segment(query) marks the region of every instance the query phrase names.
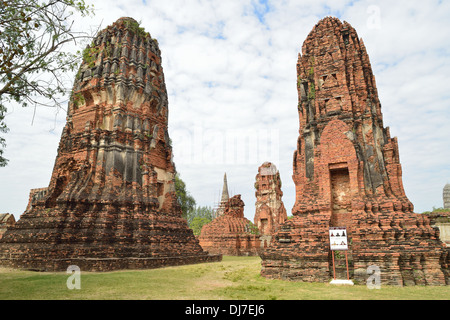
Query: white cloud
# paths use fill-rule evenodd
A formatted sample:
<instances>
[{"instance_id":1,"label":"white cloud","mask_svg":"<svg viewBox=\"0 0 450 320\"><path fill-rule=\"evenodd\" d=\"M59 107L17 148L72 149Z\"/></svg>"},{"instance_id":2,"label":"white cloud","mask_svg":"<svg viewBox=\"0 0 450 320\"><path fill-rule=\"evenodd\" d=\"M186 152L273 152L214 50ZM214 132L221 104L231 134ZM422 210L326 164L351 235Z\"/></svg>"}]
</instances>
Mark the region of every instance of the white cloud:
<instances>
[{"instance_id":1,"label":"white cloud","mask_svg":"<svg viewBox=\"0 0 450 320\"><path fill-rule=\"evenodd\" d=\"M419 212L442 206L442 188L450 179L450 125L448 84L450 72L449 53L450 45L446 38L450 30L450 3L435 1L377 1L317 1L224 1L178 0L114 1L96 0L96 15L92 18L79 18L76 26L85 29L102 23L102 29L122 16L130 16L139 21L158 40L162 54L162 61L169 98L169 130L173 143L175 165L199 205L212 205L220 199L223 173L227 172L230 190L235 194L240 193L246 205L245 216L253 220L255 199L253 186L258 166L265 161L273 161L281 173L285 205L289 213L296 199L292 175L292 159L298 136L298 125L296 79L296 62L303 42L316 23L325 16L334 15L349 22L364 40L376 78L385 125L390 127L392 136L398 137L405 192ZM7 137L6 157L10 159L9 167L0 169L0 211L13 213L18 217L26 207L29 189L48 185L65 117L61 112L55 121L54 110L38 110L34 125L30 127L32 110L16 108L6 119L11 130ZM260 139L260 143L273 132L277 132L276 150L266 156L258 148L256 156L228 162L219 152L228 146L225 138L233 137L238 129L246 139Z\"/></svg>"}]
</instances>

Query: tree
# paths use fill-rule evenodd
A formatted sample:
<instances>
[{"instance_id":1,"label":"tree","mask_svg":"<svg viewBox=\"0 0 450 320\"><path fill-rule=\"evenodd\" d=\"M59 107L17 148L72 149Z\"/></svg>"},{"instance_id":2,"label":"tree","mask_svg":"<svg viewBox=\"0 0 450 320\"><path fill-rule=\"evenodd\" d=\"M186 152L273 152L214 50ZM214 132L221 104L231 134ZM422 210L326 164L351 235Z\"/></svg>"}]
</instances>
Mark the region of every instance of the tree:
<instances>
[{"instance_id":1,"label":"tree","mask_svg":"<svg viewBox=\"0 0 450 320\"><path fill-rule=\"evenodd\" d=\"M194 217L191 222L189 226L192 229L195 236L200 236L201 232L203 226L208 223L212 221L211 220L207 218L198 217Z\"/></svg>"},{"instance_id":2,"label":"tree","mask_svg":"<svg viewBox=\"0 0 450 320\"><path fill-rule=\"evenodd\" d=\"M25 107L30 105L39 106L52 106L61 108L60 96L68 95L68 89L62 79L62 75L77 68L81 56L80 52L72 53L64 50L65 45L92 37L85 32L76 32L72 30L74 21L73 16L76 11L83 16L93 14L93 8L85 4L84 0L0 0L0 132L5 134L8 130L4 118L7 111L6 104L14 101ZM0 167L7 165L7 160L2 155L6 145L4 137L0 137Z\"/></svg>"},{"instance_id":3,"label":"tree","mask_svg":"<svg viewBox=\"0 0 450 320\"><path fill-rule=\"evenodd\" d=\"M190 226L192 222L195 218L202 218L209 220L208 222L212 221L214 218L214 211L211 207L205 206L199 206L194 208L192 209L194 210L190 210L186 218L189 225Z\"/></svg>"},{"instance_id":4,"label":"tree","mask_svg":"<svg viewBox=\"0 0 450 320\"><path fill-rule=\"evenodd\" d=\"M258 227L250 221L247 225L246 228L247 232L251 233L249 234L259 235L260 233L260 231Z\"/></svg>"},{"instance_id":5,"label":"tree","mask_svg":"<svg viewBox=\"0 0 450 320\"><path fill-rule=\"evenodd\" d=\"M205 206L199 206L189 212L188 215L187 219L189 227L193 230L194 235L199 236L201 232L202 226L210 222L214 219L214 211L211 207Z\"/></svg>"},{"instance_id":6,"label":"tree","mask_svg":"<svg viewBox=\"0 0 450 320\"><path fill-rule=\"evenodd\" d=\"M175 188L178 202L181 207L183 216L187 221L189 227L193 230L195 235L200 235L201 230L204 224L208 223L212 221L214 217L214 211L211 207L203 206L196 207L196 202L195 200L186 189L186 184L177 173L175 176Z\"/></svg>"},{"instance_id":7,"label":"tree","mask_svg":"<svg viewBox=\"0 0 450 320\"><path fill-rule=\"evenodd\" d=\"M191 211L195 208L196 202L195 200L186 189L186 185L182 179L180 178L178 174L176 174L175 177L175 188L178 201L179 205L181 206L182 212L183 217L187 219L188 216L190 211Z\"/></svg>"}]
</instances>

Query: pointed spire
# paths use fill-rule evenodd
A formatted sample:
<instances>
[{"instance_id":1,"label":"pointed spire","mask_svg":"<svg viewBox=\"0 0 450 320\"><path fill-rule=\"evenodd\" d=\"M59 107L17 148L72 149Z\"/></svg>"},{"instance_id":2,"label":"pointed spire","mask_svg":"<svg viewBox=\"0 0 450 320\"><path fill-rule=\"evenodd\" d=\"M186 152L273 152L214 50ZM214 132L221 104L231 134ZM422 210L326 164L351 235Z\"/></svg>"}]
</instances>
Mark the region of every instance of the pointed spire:
<instances>
[{"instance_id":1,"label":"pointed spire","mask_svg":"<svg viewBox=\"0 0 450 320\"><path fill-rule=\"evenodd\" d=\"M224 180L222 192L222 196L218 207L216 211L216 217L218 217L222 215L224 213L226 205L227 204L229 199L229 195L227 181L226 172L224 175Z\"/></svg>"},{"instance_id":2,"label":"pointed spire","mask_svg":"<svg viewBox=\"0 0 450 320\"><path fill-rule=\"evenodd\" d=\"M229 196L227 182L226 172L224 175L224 181L222 193L221 203L224 203L228 201L229 200Z\"/></svg>"}]
</instances>

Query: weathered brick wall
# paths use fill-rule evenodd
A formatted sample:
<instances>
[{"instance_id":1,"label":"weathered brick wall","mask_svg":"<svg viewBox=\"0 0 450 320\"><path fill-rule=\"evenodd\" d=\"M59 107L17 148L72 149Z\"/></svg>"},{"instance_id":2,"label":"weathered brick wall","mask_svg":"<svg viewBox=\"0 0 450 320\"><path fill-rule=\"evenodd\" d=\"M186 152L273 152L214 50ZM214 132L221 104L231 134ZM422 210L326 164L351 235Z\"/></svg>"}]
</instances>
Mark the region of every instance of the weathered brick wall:
<instances>
[{"instance_id":1,"label":"weathered brick wall","mask_svg":"<svg viewBox=\"0 0 450 320\"><path fill-rule=\"evenodd\" d=\"M31 210L32 206L40 200L44 198L47 194L48 188L36 188L30 190L29 197L28 205L27 206L26 211Z\"/></svg>"}]
</instances>

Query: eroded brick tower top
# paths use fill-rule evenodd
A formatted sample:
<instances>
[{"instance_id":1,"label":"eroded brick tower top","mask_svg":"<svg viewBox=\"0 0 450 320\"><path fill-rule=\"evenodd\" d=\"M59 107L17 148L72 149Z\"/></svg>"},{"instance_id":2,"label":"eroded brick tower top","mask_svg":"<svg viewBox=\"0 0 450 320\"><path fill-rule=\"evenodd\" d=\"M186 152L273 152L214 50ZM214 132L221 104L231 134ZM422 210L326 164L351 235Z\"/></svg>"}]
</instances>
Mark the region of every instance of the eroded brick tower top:
<instances>
[{"instance_id":1,"label":"eroded brick tower top","mask_svg":"<svg viewBox=\"0 0 450 320\"><path fill-rule=\"evenodd\" d=\"M375 82L366 48L353 27L346 22L342 23L339 19L328 17L318 22L309 34L304 43L297 63L300 129L297 150L294 154L294 180L297 190L297 199L293 213L329 207L335 196L335 206L341 206L343 210L351 209L352 203L361 207L362 203L356 204L356 200L378 199L375 205L397 206L397 210L411 212L414 208L406 197L403 189L397 142L396 138L390 138L389 129L383 127L382 113ZM340 180L346 180L348 191L344 196L334 195L328 183L342 184Z\"/></svg>"},{"instance_id":2,"label":"eroded brick tower top","mask_svg":"<svg viewBox=\"0 0 450 320\"><path fill-rule=\"evenodd\" d=\"M98 34L90 45L83 52L83 61L75 80L73 91L69 105L66 125L63 132L47 197L44 201L47 208L53 207L58 203L77 202L81 201L85 204L110 204L131 210L141 210L148 211L152 205L157 209L173 211L179 209L173 207L175 170L172 160L172 152L168 132L168 102L161 62L161 57L157 42L132 18L121 18Z\"/></svg>"},{"instance_id":3,"label":"eroded brick tower top","mask_svg":"<svg viewBox=\"0 0 450 320\"><path fill-rule=\"evenodd\" d=\"M281 189L281 181L280 174L275 165L269 162L264 162L258 169L258 174L256 175L255 190L255 198L256 196L254 223L259 229L262 236L270 236L278 229L279 225L287 219L287 214L282 199L283 193Z\"/></svg>"}]
</instances>

